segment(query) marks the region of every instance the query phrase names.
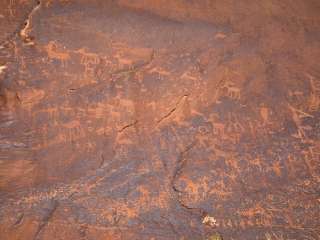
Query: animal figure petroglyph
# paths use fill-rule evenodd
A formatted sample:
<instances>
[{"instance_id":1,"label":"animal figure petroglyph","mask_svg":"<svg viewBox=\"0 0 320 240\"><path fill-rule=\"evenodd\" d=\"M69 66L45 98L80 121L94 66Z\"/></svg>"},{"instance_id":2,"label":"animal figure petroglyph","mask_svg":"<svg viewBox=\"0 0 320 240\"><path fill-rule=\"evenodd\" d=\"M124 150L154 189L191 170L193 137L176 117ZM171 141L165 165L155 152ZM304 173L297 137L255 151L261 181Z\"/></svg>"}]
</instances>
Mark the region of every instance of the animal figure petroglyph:
<instances>
[{"instance_id":1,"label":"animal figure petroglyph","mask_svg":"<svg viewBox=\"0 0 320 240\"><path fill-rule=\"evenodd\" d=\"M222 89L226 89L227 95L229 97L232 99L236 100L240 100L241 97L241 93L239 88L235 87L235 85L231 82L227 82L229 81L225 82L222 86Z\"/></svg>"},{"instance_id":2,"label":"animal figure petroglyph","mask_svg":"<svg viewBox=\"0 0 320 240\"><path fill-rule=\"evenodd\" d=\"M182 79L191 80L197 81L198 79L190 74L189 72L186 72L182 74L181 77Z\"/></svg>"},{"instance_id":3,"label":"animal figure petroglyph","mask_svg":"<svg viewBox=\"0 0 320 240\"><path fill-rule=\"evenodd\" d=\"M85 68L85 75L91 75L94 73L95 67L98 63L99 64L100 59L98 55L94 53L88 52L86 48L82 48L74 52L77 53L81 55L81 59L80 62Z\"/></svg>"},{"instance_id":4,"label":"animal figure petroglyph","mask_svg":"<svg viewBox=\"0 0 320 240\"><path fill-rule=\"evenodd\" d=\"M52 60L57 60L61 63L63 67L66 67L67 63L70 59L70 56L68 52L66 52L58 51L58 46L54 41L50 41L47 46L44 47L44 48L46 51L49 59Z\"/></svg>"},{"instance_id":5,"label":"animal figure petroglyph","mask_svg":"<svg viewBox=\"0 0 320 240\"><path fill-rule=\"evenodd\" d=\"M98 55L94 53L88 52L86 48L82 48L74 52L80 54L81 56L81 64L87 65L90 64L98 64L99 62L99 57Z\"/></svg>"},{"instance_id":6,"label":"animal figure petroglyph","mask_svg":"<svg viewBox=\"0 0 320 240\"><path fill-rule=\"evenodd\" d=\"M240 100L241 96L241 93L240 88L236 87L234 83L231 79L230 75L230 71L229 69L225 69L224 76L224 78L219 85L220 85L219 87L223 92L224 88L226 92L226 95L232 99L236 100ZM237 74L239 74L236 72L231 72Z\"/></svg>"}]
</instances>

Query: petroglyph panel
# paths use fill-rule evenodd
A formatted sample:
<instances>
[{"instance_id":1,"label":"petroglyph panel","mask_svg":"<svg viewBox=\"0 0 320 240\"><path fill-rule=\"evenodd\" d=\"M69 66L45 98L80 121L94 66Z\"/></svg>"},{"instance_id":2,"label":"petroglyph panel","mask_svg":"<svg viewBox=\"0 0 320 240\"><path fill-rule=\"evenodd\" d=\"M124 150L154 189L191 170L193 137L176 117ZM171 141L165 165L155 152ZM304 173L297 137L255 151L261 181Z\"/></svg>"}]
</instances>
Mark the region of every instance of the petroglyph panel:
<instances>
[{"instance_id":1,"label":"petroglyph panel","mask_svg":"<svg viewBox=\"0 0 320 240\"><path fill-rule=\"evenodd\" d=\"M135 1L41 0L9 0L0 2L0 28L1 32L0 63L0 239L217 239L219 233L226 239L320 239L320 212L320 120L320 4L316 1L205 1L165 0Z\"/></svg>"}]
</instances>

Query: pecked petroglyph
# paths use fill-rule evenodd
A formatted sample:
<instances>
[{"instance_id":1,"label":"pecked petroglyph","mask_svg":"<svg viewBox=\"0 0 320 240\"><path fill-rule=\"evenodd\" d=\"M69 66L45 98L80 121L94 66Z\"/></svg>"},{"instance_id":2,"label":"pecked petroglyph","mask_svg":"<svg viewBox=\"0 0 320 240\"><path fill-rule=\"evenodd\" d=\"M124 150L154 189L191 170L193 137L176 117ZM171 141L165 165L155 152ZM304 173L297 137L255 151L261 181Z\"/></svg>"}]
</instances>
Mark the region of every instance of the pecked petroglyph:
<instances>
[{"instance_id":1,"label":"pecked petroglyph","mask_svg":"<svg viewBox=\"0 0 320 240\"><path fill-rule=\"evenodd\" d=\"M211 4L207 1L154 0L146 1L94 1L8 0L0 3L1 30L4 35L0 50L0 193L1 203L0 232L3 239L151 239L210 239L216 231L226 239L316 239L319 234L317 217L319 201L317 192L319 179L319 73L317 64L319 56L317 26L319 15L314 1L298 1L294 4L262 1L244 6L236 0Z\"/></svg>"},{"instance_id":2,"label":"pecked petroglyph","mask_svg":"<svg viewBox=\"0 0 320 240\"><path fill-rule=\"evenodd\" d=\"M70 59L70 55L67 51L63 51L59 50L60 46L55 42L54 41L50 41L44 48L46 52L49 59L50 60L55 60L59 61L62 66L62 67L66 67L68 62Z\"/></svg>"}]
</instances>

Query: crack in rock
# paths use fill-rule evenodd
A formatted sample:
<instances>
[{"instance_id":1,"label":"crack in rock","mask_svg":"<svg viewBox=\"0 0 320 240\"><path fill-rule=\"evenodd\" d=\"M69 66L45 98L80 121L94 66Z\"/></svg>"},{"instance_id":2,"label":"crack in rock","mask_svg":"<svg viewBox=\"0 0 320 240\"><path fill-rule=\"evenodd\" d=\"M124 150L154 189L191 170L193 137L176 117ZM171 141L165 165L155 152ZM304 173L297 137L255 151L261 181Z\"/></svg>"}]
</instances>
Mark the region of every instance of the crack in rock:
<instances>
[{"instance_id":1,"label":"crack in rock","mask_svg":"<svg viewBox=\"0 0 320 240\"><path fill-rule=\"evenodd\" d=\"M185 158L185 155L196 146L197 142L195 139L194 141L185 148L180 154L177 160L176 165L171 181L171 188L173 191L175 200L176 200L181 207L187 210L189 210L196 211L201 217L205 215L207 213L203 210L204 209L191 207L184 203L182 199L181 200L181 195L183 192L176 187L175 184L182 172L184 167L185 167L187 162L187 158Z\"/></svg>"},{"instance_id":2,"label":"crack in rock","mask_svg":"<svg viewBox=\"0 0 320 240\"><path fill-rule=\"evenodd\" d=\"M181 174L183 169L185 166L187 162L187 158L186 160L185 156L196 144L198 142L195 140L190 144L180 153L176 163L176 166L173 175L172 180L172 184L174 188L174 184L177 179Z\"/></svg>"},{"instance_id":3,"label":"crack in rock","mask_svg":"<svg viewBox=\"0 0 320 240\"><path fill-rule=\"evenodd\" d=\"M166 114L157 121L157 125L160 124L160 123L168 118L173 114L174 114L174 113L183 101L184 100L188 98L188 97L187 93L186 95L184 95L179 99L175 105L175 107L173 108Z\"/></svg>"},{"instance_id":4,"label":"crack in rock","mask_svg":"<svg viewBox=\"0 0 320 240\"><path fill-rule=\"evenodd\" d=\"M33 239L35 240L39 239L40 234L46 226L47 226L54 214L54 213L58 207L58 205L59 205L57 200L53 200L48 208L46 209L47 211L40 224L39 225L37 230L35 234Z\"/></svg>"},{"instance_id":5,"label":"crack in rock","mask_svg":"<svg viewBox=\"0 0 320 240\"><path fill-rule=\"evenodd\" d=\"M24 213L23 213L19 215L18 218L13 225L13 226L17 226L21 224L24 218Z\"/></svg>"},{"instance_id":6,"label":"crack in rock","mask_svg":"<svg viewBox=\"0 0 320 240\"><path fill-rule=\"evenodd\" d=\"M33 39L33 37L29 35L30 33L30 23L32 19L32 18L36 11L38 11L41 7L41 1L37 1L37 3L36 5L31 11L28 15L27 18L24 23L24 27L20 30L20 35L22 39L27 45L31 45L34 44Z\"/></svg>"},{"instance_id":7,"label":"crack in rock","mask_svg":"<svg viewBox=\"0 0 320 240\"><path fill-rule=\"evenodd\" d=\"M135 122L126 125L122 127L122 128L117 131L120 133L121 133L127 129L128 128L135 126L138 122L138 120L133 121Z\"/></svg>"}]
</instances>

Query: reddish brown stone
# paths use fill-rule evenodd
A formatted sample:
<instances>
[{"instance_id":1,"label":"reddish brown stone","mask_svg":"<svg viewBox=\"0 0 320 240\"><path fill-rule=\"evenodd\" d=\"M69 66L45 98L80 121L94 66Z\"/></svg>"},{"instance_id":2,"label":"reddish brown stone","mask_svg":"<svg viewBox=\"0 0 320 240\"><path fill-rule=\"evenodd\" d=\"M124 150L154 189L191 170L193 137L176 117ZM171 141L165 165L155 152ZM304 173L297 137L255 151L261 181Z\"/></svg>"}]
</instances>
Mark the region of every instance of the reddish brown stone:
<instances>
[{"instance_id":1,"label":"reddish brown stone","mask_svg":"<svg viewBox=\"0 0 320 240\"><path fill-rule=\"evenodd\" d=\"M231 0L227 1L145 0L44 0L39 2L28 0L7 0L0 3L0 28L1 32L0 69L0 239L218 239L217 231L226 239L319 239L320 235L320 124L320 5L318 0L275 1Z\"/></svg>"}]
</instances>

